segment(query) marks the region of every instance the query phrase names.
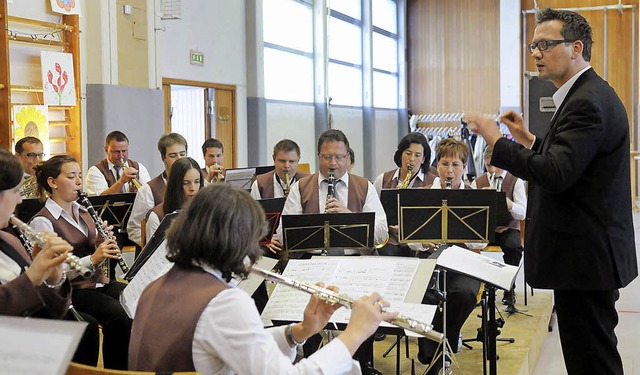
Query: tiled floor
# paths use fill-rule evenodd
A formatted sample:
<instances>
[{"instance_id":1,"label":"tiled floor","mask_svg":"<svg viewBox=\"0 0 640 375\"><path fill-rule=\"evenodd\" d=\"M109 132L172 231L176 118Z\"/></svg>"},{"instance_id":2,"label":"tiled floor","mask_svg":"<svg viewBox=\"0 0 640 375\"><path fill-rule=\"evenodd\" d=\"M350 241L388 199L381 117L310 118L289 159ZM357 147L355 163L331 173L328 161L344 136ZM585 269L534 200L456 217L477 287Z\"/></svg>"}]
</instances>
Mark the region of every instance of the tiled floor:
<instances>
[{"instance_id":1,"label":"tiled floor","mask_svg":"<svg viewBox=\"0 0 640 375\"><path fill-rule=\"evenodd\" d=\"M621 297L617 304L617 309L619 313L619 323L617 327L616 332L618 339L618 348L623 360L624 370L626 375L640 375L640 279L637 278L625 288L621 290ZM557 328L547 335L536 368L532 375L563 375L567 374L564 365ZM634 213L634 222L636 237L636 250L640 249L640 213Z\"/></svg>"}]
</instances>

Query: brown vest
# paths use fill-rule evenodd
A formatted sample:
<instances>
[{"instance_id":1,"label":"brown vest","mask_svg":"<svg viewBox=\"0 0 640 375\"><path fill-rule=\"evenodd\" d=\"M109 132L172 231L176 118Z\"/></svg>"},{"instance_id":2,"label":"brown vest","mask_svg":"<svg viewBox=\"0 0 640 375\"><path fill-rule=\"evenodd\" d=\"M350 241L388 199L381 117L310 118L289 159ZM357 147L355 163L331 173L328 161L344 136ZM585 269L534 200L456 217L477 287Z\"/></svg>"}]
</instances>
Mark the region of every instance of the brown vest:
<instances>
[{"instance_id":1,"label":"brown vest","mask_svg":"<svg viewBox=\"0 0 640 375\"><path fill-rule=\"evenodd\" d=\"M98 170L102 173L106 180L109 188L116 182L115 176L109 169L108 160L105 158L99 162L95 165ZM139 171L139 164L132 160L127 160L130 167L134 168ZM137 189L132 183L130 187L131 188L130 192L137 192Z\"/></svg>"},{"instance_id":2,"label":"brown vest","mask_svg":"<svg viewBox=\"0 0 640 375\"><path fill-rule=\"evenodd\" d=\"M501 190L506 193L507 198L513 201L513 196L515 185L517 181L517 178L508 172L507 172L501 186ZM482 189L490 186L488 177L486 172L479 177L475 181L477 189ZM520 225L519 221L514 219L510 212L508 214L509 222L508 227L518 230L520 229Z\"/></svg>"},{"instance_id":3,"label":"brown vest","mask_svg":"<svg viewBox=\"0 0 640 375\"><path fill-rule=\"evenodd\" d=\"M153 211L157 216L160 222L162 221L165 215L164 210L164 204L162 203L153 208L151 211Z\"/></svg>"},{"instance_id":4,"label":"brown vest","mask_svg":"<svg viewBox=\"0 0 640 375\"><path fill-rule=\"evenodd\" d=\"M393 178L396 171L396 169L383 173L382 187L383 189L395 188L398 186L398 182L397 178ZM430 173L423 173L424 179L425 180L421 180L416 177L413 178L413 184L410 188L421 188L428 185L432 184L436 176L435 176Z\"/></svg>"},{"instance_id":5,"label":"brown vest","mask_svg":"<svg viewBox=\"0 0 640 375\"><path fill-rule=\"evenodd\" d=\"M166 186L166 183L163 178L163 173L160 174L148 182L152 192L154 201L154 207L162 203L164 199L164 194Z\"/></svg>"},{"instance_id":6,"label":"brown vest","mask_svg":"<svg viewBox=\"0 0 640 375\"><path fill-rule=\"evenodd\" d=\"M60 237L64 239L74 248L73 253L80 258L94 254L96 244L96 226L88 212L80 209L80 217L86 224L88 228L88 236L86 236L79 230L69 223L61 216L56 220L47 208L45 207L33 217L41 216L48 219L53 225L54 230ZM72 287L78 289L91 288L95 288L96 283L108 284L109 280L97 270L91 277L86 279L80 276L72 280Z\"/></svg>"},{"instance_id":7,"label":"brown vest","mask_svg":"<svg viewBox=\"0 0 640 375\"><path fill-rule=\"evenodd\" d=\"M301 179L298 183L300 194L301 205L304 213L320 213L319 203L318 172ZM368 180L362 177L351 174L349 174L348 200L347 207L351 212L361 213L365 202L368 190Z\"/></svg>"},{"instance_id":8,"label":"brown vest","mask_svg":"<svg viewBox=\"0 0 640 375\"><path fill-rule=\"evenodd\" d=\"M128 358L130 371L145 371L166 372L195 371L192 352L192 348L195 331L199 318L210 301L229 286L210 274L200 269L184 269L174 264L169 272L150 284L143 292L138 303L132 328ZM170 327L166 323L171 322Z\"/></svg>"},{"instance_id":9,"label":"brown vest","mask_svg":"<svg viewBox=\"0 0 640 375\"><path fill-rule=\"evenodd\" d=\"M273 181L275 172L275 170L259 175L256 178L257 185L260 193L261 199L268 199L274 197L274 185ZM308 173L301 172L297 172L294 176L294 181L299 181L304 177L309 176Z\"/></svg>"}]
</instances>

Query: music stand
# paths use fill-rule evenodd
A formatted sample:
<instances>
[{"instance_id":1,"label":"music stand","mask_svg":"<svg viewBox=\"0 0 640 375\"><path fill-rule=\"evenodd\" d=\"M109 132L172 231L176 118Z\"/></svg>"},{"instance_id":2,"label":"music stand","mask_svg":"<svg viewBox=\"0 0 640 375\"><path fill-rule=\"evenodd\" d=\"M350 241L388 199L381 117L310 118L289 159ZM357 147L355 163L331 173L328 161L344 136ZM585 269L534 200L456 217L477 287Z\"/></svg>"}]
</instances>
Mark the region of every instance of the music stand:
<instances>
[{"instance_id":1,"label":"music stand","mask_svg":"<svg viewBox=\"0 0 640 375\"><path fill-rule=\"evenodd\" d=\"M374 247L374 233L375 213L371 212L359 213L312 214L294 215L282 215L282 221L283 245L287 256L292 252L303 252L321 249L323 255L344 255L344 249L370 249Z\"/></svg>"},{"instance_id":2,"label":"music stand","mask_svg":"<svg viewBox=\"0 0 640 375\"><path fill-rule=\"evenodd\" d=\"M495 190L485 189L481 190L415 189L398 189L399 243L420 243L424 242L441 243L485 243L493 241L496 227L498 206L505 205L504 195L497 194ZM479 280L484 282L488 291L487 307L489 311L486 352L489 359L491 375L497 374L497 355L496 350L497 324L495 320L495 286L486 280ZM446 322L446 300L442 319ZM448 268L459 273L458 269ZM442 352L447 352L445 347ZM434 361L439 357L434 356Z\"/></svg>"},{"instance_id":3,"label":"music stand","mask_svg":"<svg viewBox=\"0 0 640 375\"><path fill-rule=\"evenodd\" d=\"M256 173L256 167L251 167L249 168L237 168L227 169L225 172L225 182L232 186L232 187L244 190L250 190L252 184L255 179Z\"/></svg>"},{"instance_id":4,"label":"music stand","mask_svg":"<svg viewBox=\"0 0 640 375\"><path fill-rule=\"evenodd\" d=\"M178 215L178 212L166 214L160 224L154 233L140 253L127 273L123 277L124 280L130 281L159 247L165 239L165 234L171 223Z\"/></svg>"},{"instance_id":5,"label":"music stand","mask_svg":"<svg viewBox=\"0 0 640 375\"><path fill-rule=\"evenodd\" d=\"M262 199L258 200L262 207L265 212L265 219L268 227L266 235L260 240L260 245L266 245L270 243L277 229L283 207L286 200L285 198L273 198L269 199Z\"/></svg>"},{"instance_id":6,"label":"music stand","mask_svg":"<svg viewBox=\"0 0 640 375\"><path fill-rule=\"evenodd\" d=\"M382 189L380 195L380 200L385 212L387 220L387 225L398 225L398 192L402 189Z\"/></svg>"},{"instance_id":7,"label":"music stand","mask_svg":"<svg viewBox=\"0 0 640 375\"><path fill-rule=\"evenodd\" d=\"M131 245L136 245L128 238L127 229L127 225L136 195L136 193L119 193L115 194L93 196L89 196L88 198L100 218L107 221L109 225L113 225L113 231L116 238L116 241L120 248Z\"/></svg>"}]
</instances>

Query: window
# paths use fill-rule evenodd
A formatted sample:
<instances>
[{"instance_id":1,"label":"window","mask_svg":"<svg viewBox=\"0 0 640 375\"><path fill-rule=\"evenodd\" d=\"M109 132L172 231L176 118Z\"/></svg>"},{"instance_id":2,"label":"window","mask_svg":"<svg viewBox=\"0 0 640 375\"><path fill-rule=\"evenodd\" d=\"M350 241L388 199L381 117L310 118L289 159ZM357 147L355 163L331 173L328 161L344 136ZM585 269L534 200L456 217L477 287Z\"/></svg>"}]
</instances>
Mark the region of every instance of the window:
<instances>
[{"instance_id":1,"label":"window","mask_svg":"<svg viewBox=\"0 0 640 375\"><path fill-rule=\"evenodd\" d=\"M264 78L265 98L270 99L303 102L313 102L313 62L311 56L300 55L271 48L265 48L264 53L264 69L265 73Z\"/></svg>"},{"instance_id":2,"label":"window","mask_svg":"<svg viewBox=\"0 0 640 375\"><path fill-rule=\"evenodd\" d=\"M397 5L395 0L372 0L372 14L373 32L372 36L373 74L373 95L374 107L381 108L398 108L398 54Z\"/></svg>"}]
</instances>

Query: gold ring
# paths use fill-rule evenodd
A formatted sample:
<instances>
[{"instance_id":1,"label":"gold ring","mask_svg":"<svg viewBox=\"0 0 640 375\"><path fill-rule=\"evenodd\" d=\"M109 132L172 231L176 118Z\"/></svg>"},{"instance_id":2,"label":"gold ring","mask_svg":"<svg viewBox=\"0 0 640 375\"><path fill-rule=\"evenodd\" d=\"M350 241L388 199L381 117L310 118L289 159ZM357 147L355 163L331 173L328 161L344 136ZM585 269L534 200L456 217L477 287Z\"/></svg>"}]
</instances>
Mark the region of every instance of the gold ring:
<instances>
[{"instance_id":1,"label":"gold ring","mask_svg":"<svg viewBox=\"0 0 640 375\"><path fill-rule=\"evenodd\" d=\"M380 308L380 313L383 313L384 312L384 308L383 304L379 301L376 301L376 303Z\"/></svg>"}]
</instances>

